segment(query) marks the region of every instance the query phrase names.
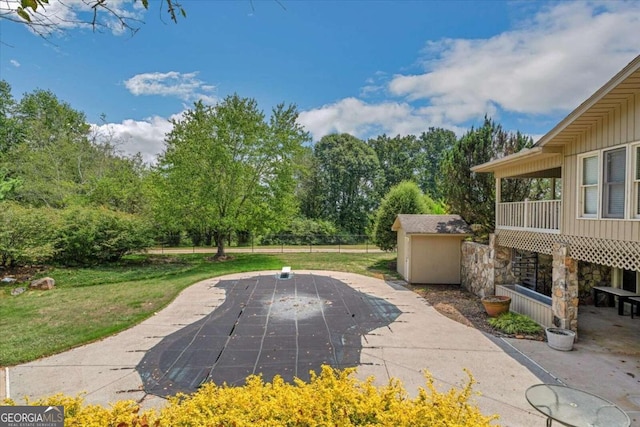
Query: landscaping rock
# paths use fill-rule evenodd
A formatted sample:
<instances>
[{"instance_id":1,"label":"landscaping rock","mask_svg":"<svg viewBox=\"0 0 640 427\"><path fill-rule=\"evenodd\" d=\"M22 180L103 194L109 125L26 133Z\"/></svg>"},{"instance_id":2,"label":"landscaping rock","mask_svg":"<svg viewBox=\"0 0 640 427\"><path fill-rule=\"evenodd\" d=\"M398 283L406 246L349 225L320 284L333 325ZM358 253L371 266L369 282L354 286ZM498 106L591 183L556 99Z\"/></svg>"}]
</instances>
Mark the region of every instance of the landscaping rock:
<instances>
[{"instance_id":1,"label":"landscaping rock","mask_svg":"<svg viewBox=\"0 0 640 427\"><path fill-rule=\"evenodd\" d=\"M21 294L25 292L27 290L23 287L19 287L12 290L11 293L12 296L16 296Z\"/></svg>"},{"instance_id":2,"label":"landscaping rock","mask_svg":"<svg viewBox=\"0 0 640 427\"><path fill-rule=\"evenodd\" d=\"M38 279L31 282L29 287L32 289L45 290L50 290L54 288L55 286L55 281L53 278L49 277L45 277L45 278Z\"/></svg>"},{"instance_id":3,"label":"landscaping rock","mask_svg":"<svg viewBox=\"0 0 640 427\"><path fill-rule=\"evenodd\" d=\"M17 281L18 280L13 277L4 277L0 282L5 283L13 283Z\"/></svg>"}]
</instances>

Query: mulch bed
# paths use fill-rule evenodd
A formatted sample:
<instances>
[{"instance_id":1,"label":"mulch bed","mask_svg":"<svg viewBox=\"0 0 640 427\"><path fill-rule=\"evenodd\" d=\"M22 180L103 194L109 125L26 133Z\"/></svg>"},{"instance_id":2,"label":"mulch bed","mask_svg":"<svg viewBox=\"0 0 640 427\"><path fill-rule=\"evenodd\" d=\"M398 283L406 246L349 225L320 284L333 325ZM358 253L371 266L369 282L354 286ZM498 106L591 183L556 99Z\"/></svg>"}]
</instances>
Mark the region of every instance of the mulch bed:
<instances>
[{"instance_id":1,"label":"mulch bed","mask_svg":"<svg viewBox=\"0 0 640 427\"><path fill-rule=\"evenodd\" d=\"M506 334L493 328L488 322L489 317L486 312L481 302L479 297L471 293L459 285L411 285L407 284L406 287L424 298L440 313L449 318L465 325L499 337L510 337L544 341L544 331L534 335L522 335Z\"/></svg>"}]
</instances>

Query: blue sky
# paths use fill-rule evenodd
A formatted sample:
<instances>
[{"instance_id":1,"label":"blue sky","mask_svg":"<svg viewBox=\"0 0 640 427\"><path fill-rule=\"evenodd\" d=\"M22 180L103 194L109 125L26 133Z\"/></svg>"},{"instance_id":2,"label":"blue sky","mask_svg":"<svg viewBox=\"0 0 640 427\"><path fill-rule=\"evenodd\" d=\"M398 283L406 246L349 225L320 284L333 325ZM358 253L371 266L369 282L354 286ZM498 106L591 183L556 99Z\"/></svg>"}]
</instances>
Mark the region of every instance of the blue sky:
<instances>
[{"instance_id":1,"label":"blue sky","mask_svg":"<svg viewBox=\"0 0 640 427\"><path fill-rule=\"evenodd\" d=\"M162 150L164 134L170 130L169 118L176 118L198 98L213 103L232 93L254 98L266 113L279 102L298 104L300 121L316 140L331 132L348 132L364 139L384 132L390 135L419 133L433 126L454 130L459 136L487 114L509 130L519 130L537 139L640 53L640 1L591 2L473 1L335 1L247 0L227 1L181 0L188 16L174 25L154 0L146 12L137 2L108 0L109 5L145 22L133 37L102 14L99 21L106 25L95 32L78 23L84 18L82 0L66 0L67 9L54 0L45 12L49 20L59 19L61 30L44 38L30 32L26 26L0 18L0 78L9 82L16 98L37 88L50 90L77 110L83 111L99 132L112 134L126 153L141 152L149 162ZM0 2L0 13L15 0ZM100 114L106 115L106 123L100 123Z\"/></svg>"}]
</instances>

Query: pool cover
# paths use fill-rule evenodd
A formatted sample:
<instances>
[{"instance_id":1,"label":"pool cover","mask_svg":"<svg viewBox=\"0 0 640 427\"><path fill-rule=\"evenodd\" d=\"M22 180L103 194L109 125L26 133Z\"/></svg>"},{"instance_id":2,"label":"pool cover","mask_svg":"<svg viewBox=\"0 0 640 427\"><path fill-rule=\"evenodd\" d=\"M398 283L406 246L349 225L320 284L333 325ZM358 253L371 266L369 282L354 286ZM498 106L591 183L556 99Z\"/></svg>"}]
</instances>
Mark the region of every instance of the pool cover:
<instances>
[{"instance_id":1,"label":"pool cover","mask_svg":"<svg viewBox=\"0 0 640 427\"><path fill-rule=\"evenodd\" d=\"M389 325L402 313L398 308L382 299L359 292L340 281L329 277L308 274L292 275L286 280L274 275L263 275L245 279L220 281L216 286L225 290L226 296L224 303L202 319L164 338L147 352L137 367L147 393L167 397L179 392L190 393L196 391L203 382L212 381L217 384L244 385L247 375L261 374L268 383L278 374L287 382L296 377L308 382L311 370L318 372L323 364L341 368L357 366L360 360L361 337L371 331Z\"/></svg>"}]
</instances>

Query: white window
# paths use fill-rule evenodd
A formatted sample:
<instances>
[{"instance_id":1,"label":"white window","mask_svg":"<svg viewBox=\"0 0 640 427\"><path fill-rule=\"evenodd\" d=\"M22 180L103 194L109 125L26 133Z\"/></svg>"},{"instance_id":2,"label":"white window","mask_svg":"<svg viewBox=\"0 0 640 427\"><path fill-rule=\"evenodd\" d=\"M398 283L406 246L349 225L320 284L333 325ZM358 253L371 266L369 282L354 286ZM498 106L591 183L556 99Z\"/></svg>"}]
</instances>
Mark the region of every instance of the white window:
<instances>
[{"instance_id":1,"label":"white window","mask_svg":"<svg viewBox=\"0 0 640 427\"><path fill-rule=\"evenodd\" d=\"M603 152L603 169L602 192L602 209L603 217L608 218L624 218L625 214L626 170L626 147L616 149Z\"/></svg>"},{"instance_id":2,"label":"white window","mask_svg":"<svg viewBox=\"0 0 640 427\"><path fill-rule=\"evenodd\" d=\"M579 158L579 164L580 172L579 176L580 188L579 199L580 213L579 217L597 217L598 209L598 192L599 164L599 157L596 153Z\"/></svg>"},{"instance_id":3,"label":"white window","mask_svg":"<svg viewBox=\"0 0 640 427\"><path fill-rule=\"evenodd\" d=\"M634 165L632 169L633 174L632 177L633 193L632 201L633 217L640 218L640 144L632 146L632 151L633 161Z\"/></svg>"}]
</instances>

